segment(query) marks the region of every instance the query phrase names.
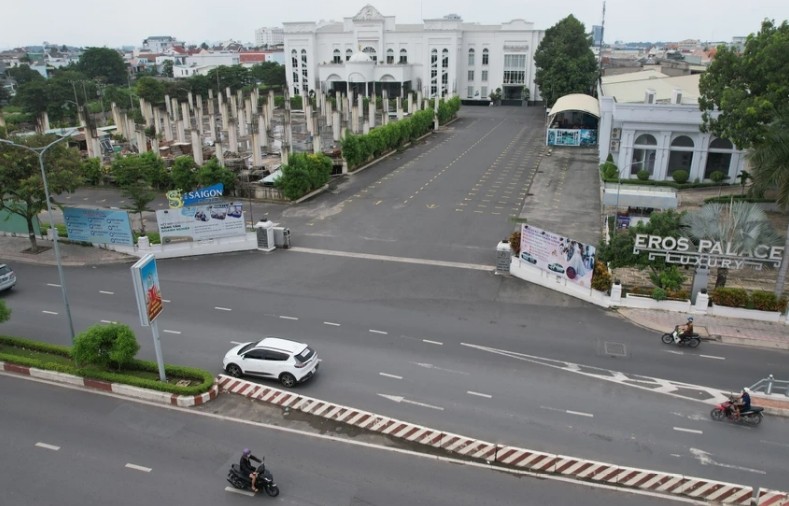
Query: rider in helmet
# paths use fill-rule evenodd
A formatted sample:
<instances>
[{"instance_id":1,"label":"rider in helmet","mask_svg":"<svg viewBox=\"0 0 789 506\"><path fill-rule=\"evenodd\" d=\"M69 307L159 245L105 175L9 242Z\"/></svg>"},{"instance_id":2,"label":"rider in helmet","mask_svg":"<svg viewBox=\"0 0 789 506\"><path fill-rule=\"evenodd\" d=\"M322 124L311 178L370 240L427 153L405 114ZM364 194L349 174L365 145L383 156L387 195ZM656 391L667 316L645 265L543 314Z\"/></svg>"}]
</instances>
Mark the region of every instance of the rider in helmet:
<instances>
[{"instance_id":1,"label":"rider in helmet","mask_svg":"<svg viewBox=\"0 0 789 506\"><path fill-rule=\"evenodd\" d=\"M257 468L251 461L255 461L262 464L262 460L254 456L248 448L245 448L242 453L242 456L239 464L240 470L243 476L248 476L251 480L253 491L257 492L256 484L257 472Z\"/></svg>"},{"instance_id":2,"label":"rider in helmet","mask_svg":"<svg viewBox=\"0 0 789 506\"><path fill-rule=\"evenodd\" d=\"M675 343L679 343L681 338L690 338L693 334L693 317L688 317L686 325L679 325L674 337Z\"/></svg>"}]
</instances>

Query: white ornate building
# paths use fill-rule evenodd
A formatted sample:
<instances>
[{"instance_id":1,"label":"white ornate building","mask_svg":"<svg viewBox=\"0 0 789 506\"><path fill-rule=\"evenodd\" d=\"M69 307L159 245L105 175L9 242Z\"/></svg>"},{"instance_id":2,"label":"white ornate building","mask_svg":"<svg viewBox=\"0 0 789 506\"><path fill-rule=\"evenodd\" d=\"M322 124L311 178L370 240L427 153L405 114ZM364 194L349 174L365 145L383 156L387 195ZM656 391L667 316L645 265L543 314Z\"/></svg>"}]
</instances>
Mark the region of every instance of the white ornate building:
<instances>
[{"instance_id":1,"label":"white ornate building","mask_svg":"<svg viewBox=\"0 0 789 506\"><path fill-rule=\"evenodd\" d=\"M689 181L710 181L712 173L718 171L727 176L726 182L735 183L738 175L746 166L745 154L729 141L700 131L702 119L698 103L700 74L669 76L655 69L603 77L598 89L599 103L599 158L601 162L611 153L623 179L633 179L641 169L648 171L652 180L671 180L674 171L686 169L689 173Z\"/></svg>"},{"instance_id":2,"label":"white ornate building","mask_svg":"<svg viewBox=\"0 0 789 506\"><path fill-rule=\"evenodd\" d=\"M490 93L500 87L503 99L521 100L526 87L532 100L540 100L538 87L534 84L535 67L533 56L544 35L544 30L535 30L532 23L518 19L499 25L484 25L463 22L457 14L438 19L429 19L420 24L395 24L395 16L385 16L369 4L352 17L344 18L342 22L284 22L284 41L288 84L293 94L303 94L312 90L341 91L351 90L368 96L386 89L389 96L398 96L409 90L422 91L427 97L456 95L465 100L487 101Z\"/></svg>"}]
</instances>

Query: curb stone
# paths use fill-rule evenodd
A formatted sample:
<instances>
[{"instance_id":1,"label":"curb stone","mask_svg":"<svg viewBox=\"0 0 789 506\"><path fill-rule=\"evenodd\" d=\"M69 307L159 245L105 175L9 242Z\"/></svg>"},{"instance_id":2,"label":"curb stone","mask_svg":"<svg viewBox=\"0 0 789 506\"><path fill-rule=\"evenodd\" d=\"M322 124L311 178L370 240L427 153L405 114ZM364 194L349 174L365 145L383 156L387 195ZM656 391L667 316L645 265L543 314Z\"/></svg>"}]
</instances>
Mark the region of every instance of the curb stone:
<instances>
[{"instance_id":1,"label":"curb stone","mask_svg":"<svg viewBox=\"0 0 789 506\"><path fill-rule=\"evenodd\" d=\"M208 392L192 396L183 396L122 384L82 377L64 373L34 368L6 362L0 362L0 370L18 375L25 376L97 390L158 403L182 407L190 407L204 404L217 397L219 390L218 384L214 384Z\"/></svg>"},{"instance_id":2,"label":"curb stone","mask_svg":"<svg viewBox=\"0 0 789 506\"><path fill-rule=\"evenodd\" d=\"M304 396L291 391L286 391L221 374L216 378L216 384L224 391L276 405L298 410L372 431L480 460L505 466L549 474L554 474L581 481L596 482L649 491L666 495L676 495L723 504L751 505L755 499L759 506L780 506L789 505L789 493L764 489L755 491L753 487L695 477L628 467L496 444L421 426L407 422Z\"/></svg>"}]
</instances>

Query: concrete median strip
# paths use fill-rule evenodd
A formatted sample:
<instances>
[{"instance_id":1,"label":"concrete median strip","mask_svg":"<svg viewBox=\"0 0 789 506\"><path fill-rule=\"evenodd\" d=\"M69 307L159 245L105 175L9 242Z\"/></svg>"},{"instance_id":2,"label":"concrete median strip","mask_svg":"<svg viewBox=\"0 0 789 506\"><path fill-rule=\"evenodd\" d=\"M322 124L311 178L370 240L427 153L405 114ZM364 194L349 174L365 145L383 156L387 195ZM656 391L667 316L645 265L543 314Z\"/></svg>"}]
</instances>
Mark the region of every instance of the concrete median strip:
<instances>
[{"instance_id":1,"label":"concrete median strip","mask_svg":"<svg viewBox=\"0 0 789 506\"><path fill-rule=\"evenodd\" d=\"M723 504L771 506L789 506L789 495L785 492L762 489L755 490L750 486L721 482L702 478L628 467L492 443L421 426L407 422L299 395L291 391L285 391L220 374L216 383L222 390L329 419L346 423L350 425L478 460L533 472L554 474L589 482L595 482L649 491L669 495L676 495Z\"/></svg>"}]
</instances>

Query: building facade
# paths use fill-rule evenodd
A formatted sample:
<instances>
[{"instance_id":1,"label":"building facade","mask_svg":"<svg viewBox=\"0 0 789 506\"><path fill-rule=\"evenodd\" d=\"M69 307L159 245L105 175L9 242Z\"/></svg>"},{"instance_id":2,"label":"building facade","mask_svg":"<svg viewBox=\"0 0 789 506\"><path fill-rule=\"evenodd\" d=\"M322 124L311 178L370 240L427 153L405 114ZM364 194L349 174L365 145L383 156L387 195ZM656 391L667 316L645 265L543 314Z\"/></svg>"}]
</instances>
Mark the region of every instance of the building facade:
<instances>
[{"instance_id":1,"label":"building facade","mask_svg":"<svg viewBox=\"0 0 789 506\"><path fill-rule=\"evenodd\" d=\"M284 33L283 28L275 27L261 27L255 31L255 42L258 47L265 46L271 47L283 44L284 38Z\"/></svg>"},{"instance_id":2,"label":"building facade","mask_svg":"<svg viewBox=\"0 0 789 506\"><path fill-rule=\"evenodd\" d=\"M598 92L600 108L599 141L599 159L601 164L611 153L623 179L635 179L640 170L646 170L652 180L671 180L674 171L685 170L689 173L688 181L711 181L715 172L722 172L732 183L746 166L745 153L729 141L701 131L702 118L698 103L698 89L699 75L667 76L651 71L603 77Z\"/></svg>"},{"instance_id":3,"label":"building facade","mask_svg":"<svg viewBox=\"0 0 789 506\"><path fill-rule=\"evenodd\" d=\"M533 55L544 35L544 30L535 30L532 23L517 19L500 25L483 25L463 22L456 14L439 19L424 20L422 24L396 24L394 16L385 16L368 4L353 17L344 18L343 22L298 22L284 23L285 64L289 88L293 94L305 94L312 90L330 92L350 90L368 96L386 89L389 96L401 96L408 91L421 91L427 97L459 96L463 100L488 102L490 94L499 88L503 99L520 100L528 90L531 100L540 100L539 91L533 81L536 70Z\"/></svg>"}]
</instances>

